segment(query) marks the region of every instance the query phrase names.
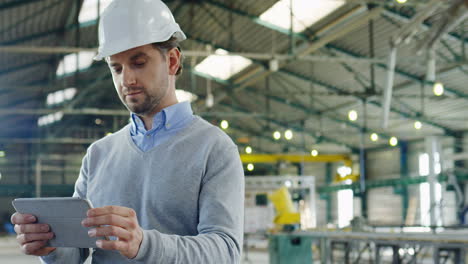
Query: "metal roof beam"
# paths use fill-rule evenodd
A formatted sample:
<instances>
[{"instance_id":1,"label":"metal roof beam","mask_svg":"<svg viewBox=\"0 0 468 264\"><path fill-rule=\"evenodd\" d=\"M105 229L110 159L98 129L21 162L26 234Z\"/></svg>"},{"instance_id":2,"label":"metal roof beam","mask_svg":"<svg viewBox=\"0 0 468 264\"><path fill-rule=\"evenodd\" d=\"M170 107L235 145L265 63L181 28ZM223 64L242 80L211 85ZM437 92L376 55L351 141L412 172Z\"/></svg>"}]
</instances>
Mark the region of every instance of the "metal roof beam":
<instances>
[{"instance_id":1,"label":"metal roof beam","mask_svg":"<svg viewBox=\"0 0 468 264\"><path fill-rule=\"evenodd\" d=\"M456 132L448 128L427 118L423 117L423 114L411 108L412 114L405 114L405 117L414 119L418 119L418 120L436 127L441 129L446 133L452 135ZM355 75L359 74L349 65L345 63L342 63L343 66L345 66L346 70ZM369 100L371 98L366 98L367 101L368 99L371 103L377 106L381 107L380 101L377 101ZM399 110L397 110L403 113L405 112ZM393 109L395 108L390 108Z\"/></svg>"},{"instance_id":2,"label":"metal roof beam","mask_svg":"<svg viewBox=\"0 0 468 264\"><path fill-rule=\"evenodd\" d=\"M257 22L261 19L253 15L248 14L244 11L238 10L225 6L217 5L218 6L229 12L234 12L235 14L249 18L255 23L268 28L275 31L279 32L284 33L272 27ZM356 54L333 45L328 43L324 46L338 51L346 55L354 57L360 57L360 55ZM396 73L405 77L411 80L420 82L425 80L423 80L417 76L416 76L406 72L400 69L396 69ZM423 118L418 118L420 121L442 129L444 131L451 134L455 133L442 125L433 122L427 119ZM393 108L392 111L404 117L409 118L416 118L408 114ZM465 95L453 89L448 88L447 91L451 91L455 93L458 93L457 96L462 96L468 98L468 95ZM310 41L306 36L298 33L296 37L300 38L304 40ZM374 102L370 102L378 107L382 107L381 103ZM387 66L384 64L376 64L380 67L387 69ZM365 99L360 97L356 97L360 99ZM327 84L323 87L327 88ZM208 0L209 3L213 1ZM332 89L336 91L336 89Z\"/></svg>"},{"instance_id":3,"label":"metal roof beam","mask_svg":"<svg viewBox=\"0 0 468 264\"><path fill-rule=\"evenodd\" d=\"M65 1L61 0L59 0L49 5L44 7L31 15L28 16L20 20L15 23L8 26L9 27L3 28L1 32L0 30L0 35L4 34L10 30L17 28L20 24L27 22L29 20L33 19L42 14L50 10L51 8L63 3ZM19 5L25 4L31 2L31 1L25 1L19 0L21 1L16 1ZM14 2L10 2L9 4L16 3ZM32 0L35 2L37 2L37 0ZM2 10L0 6L0 8L0 13Z\"/></svg>"},{"instance_id":4,"label":"metal roof beam","mask_svg":"<svg viewBox=\"0 0 468 264\"><path fill-rule=\"evenodd\" d=\"M405 15L396 11L386 8L384 12L381 15L386 16L400 20L404 22L409 22L411 18L411 17ZM451 32L449 32L443 36L445 36L445 38L450 39L456 41L462 41L468 43L468 37L464 39L460 36L458 34ZM433 26L426 21L424 22L423 22L421 26L422 26L424 30L428 30Z\"/></svg>"},{"instance_id":5,"label":"metal roof beam","mask_svg":"<svg viewBox=\"0 0 468 264\"><path fill-rule=\"evenodd\" d=\"M320 86L332 91L339 93L345 92L345 90L323 82L319 80L310 77L304 76L294 73L290 71L283 70L280 72L286 72L288 75L293 76ZM417 119L420 121L433 126L441 129L449 134L454 134L454 131L450 130L450 129L445 127L426 118L414 116L410 114L404 112L392 107L391 111L409 119ZM369 103L379 107L383 107L380 102L372 101L366 101ZM362 100L367 99L363 96L352 95L357 99Z\"/></svg>"},{"instance_id":6,"label":"metal roof beam","mask_svg":"<svg viewBox=\"0 0 468 264\"><path fill-rule=\"evenodd\" d=\"M0 4L0 11L5 11L8 9L14 8L17 7L28 4L36 2L36 3L40 1L34 0L17 0L15 1L11 1L6 3Z\"/></svg>"},{"instance_id":7,"label":"metal roof beam","mask_svg":"<svg viewBox=\"0 0 468 264\"><path fill-rule=\"evenodd\" d=\"M312 42L306 42L296 47L296 55L300 56L309 54L321 48L330 42L347 34L351 31L359 27L363 24L369 20L374 18L378 16L383 9L384 8L378 7L370 10L363 15L347 23L345 27L341 27L333 32L325 35L317 39ZM242 90L247 86L271 74L271 71L266 71L263 66L258 66L239 76L233 81L236 85L235 90ZM226 93L222 93L217 96L214 100L215 104L228 95ZM279 63L282 64L279 68L283 67L287 65L287 63Z\"/></svg>"},{"instance_id":8,"label":"metal roof beam","mask_svg":"<svg viewBox=\"0 0 468 264\"><path fill-rule=\"evenodd\" d=\"M336 92L341 93L345 92L345 90L328 85L318 81L301 75L285 69L279 69L278 72L311 83L315 84ZM203 74L196 72L198 76L210 79L219 83L225 85L229 86L231 90L228 92L236 92L234 91L230 91L234 88L238 87L238 85L232 83L232 82L212 77L208 75ZM353 123L335 118L331 118L328 114L326 117L335 122L345 123L350 126L358 129L363 132L364 128L354 123ZM190 36L191 39L199 42L205 44L209 44L214 46L217 48L221 48L230 51L227 47L216 45L208 41L197 38ZM311 113L310 110L305 107L301 107L297 104L292 104L290 101L289 105L294 106L297 110L308 111L305 113ZM245 86L245 90L247 88L256 90L249 86ZM261 65L259 61L253 60L257 64ZM384 137L390 138L390 136L383 134ZM277 97L275 100L279 102ZM224 93L227 94L226 90Z\"/></svg>"},{"instance_id":9,"label":"metal roof beam","mask_svg":"<svg viewBox=\"0 0 468 264\"><path fill-rule=\"evenodd\" d=\"M267 23L263 23L257 16L249 14L243 11L229 7L225 5L208 0L207 2L225 10L250 19L255 23L262 26L281 33L286 34L290 34L289 31L279 30L278 31L278 27L273 26ZM410 80L418 82L425 82L424 77L419 77L404 71L403 69L396 68L395 72L400 75ZM325 45L326 47L340 52L346 55L356 58L362 57L361 55L353 53L347 50L338 47L329 43ZM460 98L468 99L468 95L449 87L445 87L446 91ZM427 124L433 125L444 130L449 132L451 135L454 132L440 124L435 124L433 121ZM294 33L294 37L307 41L311 40L304 34ZM376 65L383 69L387 69L387 65L381 63ZM410 117L406 114L402 116L407 117ZM421 114L416 113L417 117ZM426 121L421 120L422 122L427 123ZM402 114L404 112L398 111ZM380 104L377 105L381 108Z\"/></svg>"},{"instance_id":10,"label":"metal roof beam","mask_svg":"<svg viewBox=\"0 0 468 264\"><path fill-rule=\"evenodd\" d=\"M286 128L294 128L294 130L301 132L306 133L310 135L314 135L319 131L311 130L306 130L303 128L296 126L292 126L288 125L270 117L259 117L264 120ZM357 148L355 147L339 141L335 139L324 136L321 136L321 138L331 143L333 143L339 145L348 147L349 149L356 150ZM233 85L228 82L224 81L220 82L217 78L213 78L210 76L203 75L198 73L199 72L193 72L198 76L199 76L203 78L207 78L214 81L221 83L219 84L231 86ZM247 110L235 107L236 106L228 106L240 112L246 112ZM251 91L256 91L256 89L248 86L245 88ZM272 99L274 99L272 98L278 99L278 97L270 96L268 97ZM277 102L286 103L282 100L278 100ZM298 108L294 106L292 106L300 110L303 110L303 108ZM223 87L226 92L227 89Z\"/></svg>"},{"instance_id":11,"label":"metal roof beam","mask_svg":"<svg viewBox=\"0 0 468 264\"><path fill-rule=\"evenodd\" d=\"M310 135L315 135L317 131L312 130L308 129L307 130L300 126L288 124L269 117L262 117L263 120L274 124L280 127L289 129L293 129L294 131L304 133ZM355 147L331 138L322 135L321 138L324 140L337 145L344 146L353 151L354 152L359 150ZM247 113L250 111L247 109L241 108L236 106L224 104L222 104L222 105L230 108L236 111L241 112ZM299 149L302 149L308 152L310 151L310 150L300 146L294 146ZM273 142L276 142L270 137L272 136L261 136ZM291 145L291 142L288 142L288 145Z\"/></svg>"},{"instance_id":12,"label":"metal roof beam","mask_svg":"<svg viewBox=\"0 0 468 264\"><path fill-rule=\"evenodd\" d=\"M65 29L61 28L58 28L60 29L54 29L43 32L37 33L31 35L25 36L21 38L16 39L7 41L0 43L0 45L13 45L15 44L38 39L61 33Z\"/></svg>"},{"instance_id":13,"label":"metal roof beam","mask_svg":"<svg viewBox=\"0 0 468 264\"><path fill-rule=\"evenodd\" d=\"M44 59L35 62L21 65L14 67L8 68L8 69L4 71L0 71L0 76L8 74L25 69L43 64L48 64L50 63L50 59Z\"/></svg>"}]
</instances>

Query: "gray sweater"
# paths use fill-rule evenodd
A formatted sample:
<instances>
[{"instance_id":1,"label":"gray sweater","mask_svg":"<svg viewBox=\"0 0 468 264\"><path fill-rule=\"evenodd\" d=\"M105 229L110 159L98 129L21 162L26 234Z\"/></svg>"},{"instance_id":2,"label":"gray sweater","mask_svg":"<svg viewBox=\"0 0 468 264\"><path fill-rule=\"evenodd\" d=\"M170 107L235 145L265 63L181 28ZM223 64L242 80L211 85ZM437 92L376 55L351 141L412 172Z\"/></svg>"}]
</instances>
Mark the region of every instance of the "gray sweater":
<instances>
[{"instance_id":1,"label":"gray sweater","mask_svg":"<svg viewBox=\"0 0 468 264\"><path fill-rule=\"evenodd\" d=\"M89 199L94 207L117 205L132 208L137 212L139 224L144 230L142 243L138 254L135 259L129 260L115 251L96 249L92 252L93 263L240 263L243 235L244 176L237 147L224 132L197 116L191 124L169 140L146 152L142 152L131 139L128 125L121 130L94 143L90 146L84 158L80 174L75 186L75 196ZM82 263L88 256L88 249L59 248L48 256L40 258L46 263Z\"/></svg>"}]
</instances>

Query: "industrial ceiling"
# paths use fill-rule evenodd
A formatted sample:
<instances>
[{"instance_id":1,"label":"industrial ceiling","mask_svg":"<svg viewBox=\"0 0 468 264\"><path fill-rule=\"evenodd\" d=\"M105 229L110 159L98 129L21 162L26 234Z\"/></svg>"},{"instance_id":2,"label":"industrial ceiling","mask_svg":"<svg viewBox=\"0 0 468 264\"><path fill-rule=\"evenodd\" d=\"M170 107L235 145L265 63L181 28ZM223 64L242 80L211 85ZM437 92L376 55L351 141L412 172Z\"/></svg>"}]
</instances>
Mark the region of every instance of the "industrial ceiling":
<instances>
[{"instance_id":1,"label":"industrial ceiling","mask_svg":"<svg viewBox=\"0 0 468 264\"><path fill-rule=\"evenodd\" d=\"M466 53L468 38L468 1L455 0L451 1L408 0L404 5L394 0L370 1L348 0L327 15L300 31L282 28L262 19L262 15L278 2L274 0L174 0L166 2L189 39L181 44L185 52L184 71L177 81L177 88L195 94L198 98L192 103L195 113L217 125L223 120L229 121L229 127L226 131L240 146L251 145L256 152L275 153L287 152L308 153L314 148L321 153L345 153L356 152L362 147L367 149L390 148L389 139L395 136L400 143L418 141L430 135L455 137L468 130L468 71ZM81 51L94 51L97 47L97 19L81 23L78 18L84 1L66 0L0 0L0 113L1 117L0 142L5 148L9 145L45 143L41 150L52 153L83 152L74 145L86 145L127 124L129 114L116 95L106 62L96 62L78 71L57 75L57 68L66 55ZM225 79L197 71L197 66L218 50L250 59L250 64L239 72ZM76 92L68 101L55 105L47 105L47 98L51 93L71 87L76 88ZM60 120L39 126L38 118L60 112ZM438 96L433 92L435 82L443 84L444 92ZM293 139L286 140L283 133L288 129L293 132ZM275 130L283 134L279 140L272 138ZM395 66L391 66L392 47L395 51ZM351 111L358 116L353 122L349 116ZM374 141L369 137L375 132L379 139ZM214 99L212 105L205 100L212 95ZM384 109L389 109L387 118Z\"/></svg>"}]
</instances>

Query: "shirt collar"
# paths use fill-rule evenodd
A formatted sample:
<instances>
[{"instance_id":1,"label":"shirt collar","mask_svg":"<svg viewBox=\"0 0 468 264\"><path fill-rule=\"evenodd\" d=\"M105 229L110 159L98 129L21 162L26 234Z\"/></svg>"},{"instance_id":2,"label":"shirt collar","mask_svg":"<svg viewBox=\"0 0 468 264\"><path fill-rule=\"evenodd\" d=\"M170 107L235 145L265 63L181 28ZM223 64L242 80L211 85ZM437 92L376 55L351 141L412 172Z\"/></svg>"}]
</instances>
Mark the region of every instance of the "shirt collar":
<instances>
[{"instance_id":1,"label":"shirt collar","mask_svg":"<svg viewBox=\"0 0 468 264\"><path fill-rule=\"evenodd\" d=\"M188 117L192 116L193 112L190 104L187 100L170 106L165 108L161 111L156 114L153 118L153 123L151 131L158 129L161 125L169 129L173 128L182 121ZM131 113L132 133L146 133L147 131L142 120L135 113Z\"/></svg>"}]
</instances>

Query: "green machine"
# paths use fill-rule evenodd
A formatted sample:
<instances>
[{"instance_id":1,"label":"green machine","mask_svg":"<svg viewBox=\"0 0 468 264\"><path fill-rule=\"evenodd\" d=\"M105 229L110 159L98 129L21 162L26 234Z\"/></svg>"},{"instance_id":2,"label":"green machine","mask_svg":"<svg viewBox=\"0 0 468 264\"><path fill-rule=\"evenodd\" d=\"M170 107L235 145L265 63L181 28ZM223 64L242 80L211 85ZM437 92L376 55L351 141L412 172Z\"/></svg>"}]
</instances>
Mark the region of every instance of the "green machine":
<instances>
[{"instance_id":1,"label":"green machine","mask_svg":"<svg viewBox=\"0 0 468 264\"><path fill-rule=\"evenodd\" d=\"M269 254L270 264L309 264L313 262L312 253L312 237L299 236L292 234L276 234L269 236Z\"/></svg>"}]
</instances>

